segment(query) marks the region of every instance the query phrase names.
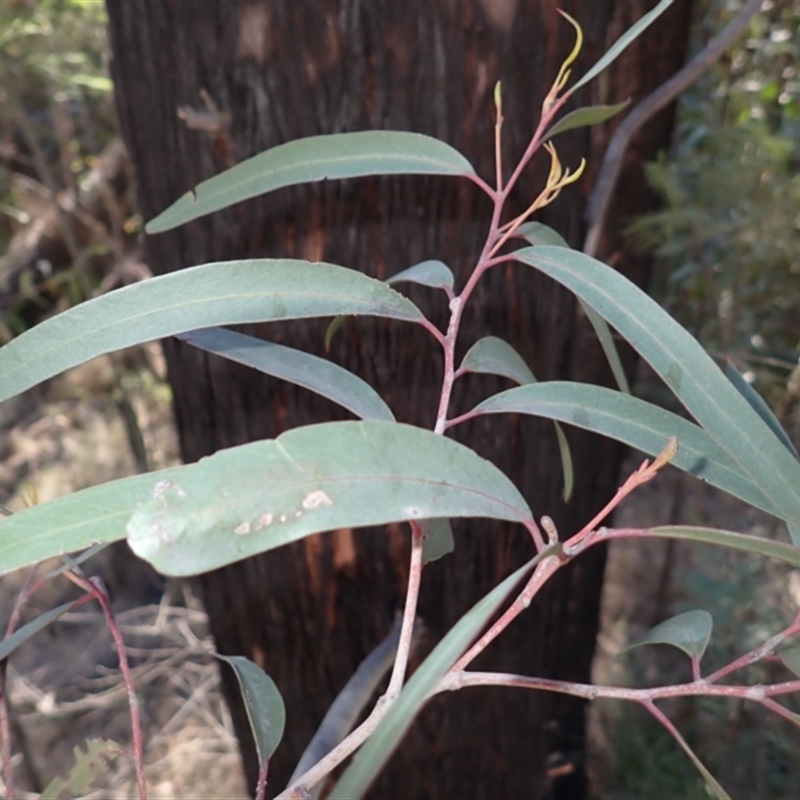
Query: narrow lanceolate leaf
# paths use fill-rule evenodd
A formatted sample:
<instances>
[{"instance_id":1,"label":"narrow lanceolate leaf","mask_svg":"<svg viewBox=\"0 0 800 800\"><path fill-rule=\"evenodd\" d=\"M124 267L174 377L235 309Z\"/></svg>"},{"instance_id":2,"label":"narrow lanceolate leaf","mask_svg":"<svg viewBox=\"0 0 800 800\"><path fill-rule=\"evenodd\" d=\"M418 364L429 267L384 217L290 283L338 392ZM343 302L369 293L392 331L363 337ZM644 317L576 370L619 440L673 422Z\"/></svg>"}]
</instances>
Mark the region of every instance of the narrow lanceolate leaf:
<instances>
[{"instance_id":1,"label":"narrow lanceolate leaf","mask_svg":"<svg viewBox=\"0 0 800 800\"><path fill-rule=\"evenodd\" d=\"M507 343L499 338L490 336L481 339L473 345L464 357L460 370L470 372L500 375L523 385L535 383L536 379L532 372L520 355ZM565 502L570 499L574 484L574 472L570 448L565 433L556 421L555 426L562 467L564 486L563 495Z\"/></svg>"},{"instance_id":2,"label":"narrow lanceolate leaf","mask_svg":"<svg viewBox=\"0 0 800 800\"><path fill-rule=\"evenodd\" d=\"M585 301L619 331L665 381L696 420L739 465L741 469L767 498L780 517L793 524L800 524L800 464L735 388L695 339L646 294L618 272L585 254L556 247L542 246L519 250L514 254L517 259L538 269L564 285Z\"/></svg>"},{"instance_id":3,"label":"narrow lanceolate leaf","mask_svg":"<svg viewBox=\"0 0 800 800\"><path fill-rule=\"evenodd\" d=\"M152 486L165 475L165 471L138 475L82 490L63 497L28 508L0 520L0 575L51 557L86 549L95 544L112 542L125 538L125 525L137 504L151 496Z\"/></svg>"},{"instance_id":4,"label":"narrow lanceolate leaf","mask_svg":"<svg viewBox=\"0 0 800 800\"><path fill-rule=\"evenodd\" d=\"M440 680L456 662L534 565L550 552L546 549L541 555L529 562L504 580L462 617L414 673L396 701L373 734L366 742L329 796L333 800L352 800L363 795L388 759Z\"/></svg>"},{"instance_id":5,"label":"narrow lanceolate leaf","mask_svg":"<svg viewBox=\"0 0 800 800\"><path fill-rule=\"evenodd\" d=\"M642 400L602 387L580 383L552 381L511 389L488 398L477 406L472 413L522 413L554 419L615 439L652 456L657 456L672 436L678 438L678 450L671 464L768 512L779 515L775 506L751 481L737 462L701 428L685 419Z\"/></svg>"},{"instance_id":6,"label":"narrow lanceolate leaf","mask_svg":"<svg viewBox=\"0 0 800 800\"><path fill-rule=\"evenodd\" d=\"M516 488L497 468L464 446L420 428L388 422L336 422L290 430L276 439L224 450L193 465L178 468L151 484L151 499L139 506L127 525L129 543L134 552L166 575L185 576L208 571L316 533L337 528L378 525L394 522L445 517L488 517L516 521L530 520L532 513Z\"/></svg>"},{"instance_id":7,"label":"narrow lanceolate leaf","mask_svg":"<svg viewBox=\"0 0 800 800\"><path fill-rule=\"evenodd\" d=\"M643 635L637 638L627 649L631 649L647 644L667 644L675 647L686 653L691 658L702 658L710 638L713 626L713 620L710 614L704 610L692 610L677 615L659 624Z\"/></svg>"},{"instance_id":8,"label":"narrow lanceolate leaf","mask_svg":"<svg viewBox=\"0 0 800 800\"><path fill-rule=\"evenodd\" d=\"M765 401L737 369L733 363L729 361L726 366L726 376L770 428L776 436L796 459L800 457L791 441L779 421Z\"/></svg>"},{"instance_id":9,"label":"narrow lanceolate leaf","mask_svg":"<svg viewBox=\"0 0 800 800\"><path fill-rule=\"evenodd\" d=\"M286 718L285 706L279 690L272 679L256 664L246 657L215 654L217 658L225 661L231 666L239 683L248 718L255 743L260 764L267 762L277 748L283 736Z\"/></svg>"},{"instance_id":10,"label":"narrow lanceolate leaf","mask_svg":"<svg viewBox=\"0 0 800 800\"><path fill-rule=\"evenodd\" d=\"M0 641L0 662L10 656L18 647L38 633L72 608L75 603L69 602L43 613L30 622L22 626L9 636Z\"/></svg>"},{"instance_id":11,"label":"narrow lanceolate leaf","mask_svg":"<svg viewBox=\"0 0 800 800\"><path fill-rule=\"evenodd\" d=\"M200 184L147 224L146 231L150 234L162 232L249 198L255 197L282 187L318 181L378 175L401 174L456 175L474 174L474 169L460 153L442 141L416 133L393 131L367 131L308 137L277 146L259 154Z\"/></svg>"},{"instance_id":12,"label":"narrow lanceolate leaf","mask_svg":"<svg viewBox=\"0 0 800 800\"><path fill-rule=\"evenodd\" d=\"M631 101L627 100L613 105L603 105L591 106L577 109L567 114L552 126L545 134L542 141L546 141L561 133L573 129L595 125L603 122L615 116L629 105Z\"/></svg>"},{"instance_id":13,"label":"narrow lanceolate leaf","mask_svg":"<svg viewBox=\"0 0 800 800\"><path fill-rule=\"evenodd\" d=\"M517 228L515 232L516 236L526 239L532 245L549 245L558 246L569 248L569 245L562 235L552 228L537 221L524 223Z\"/></svg>"},{"instance_id":14,"label":"narrow lanceolate leaf","mask_svg":"<svg viewBox=\"0 0 800 800\"><path fill-rule=\"evenodd\" d=\"M454 551L454 541L450 521L446 518L424 519L420 523L423 533L423 545L422 560L424 564L437 560Z\"/></svg>"},{"instance_id":15,"label":"narrow lanceolate leaf","mask_svg":"<svg viewBox=\"0 0 800 800\"><path fill-rule=\"evenodd\" d=\"M398 273L386 280L387 285L402 282L410 282L434 288L447 288L452 289L454 285L454 275L448 266L439 260L426 260Z\"/></svg>"},{"instance_id":16,"label":"narrow lanceolate leaf","mask_svg":"<svg viewBox=\"0 0 800 800\"><path fill-rule=\"evenodd\" d=\"M800 567L800 547L749 535L729 531L707 528L687 526L663 526L647 530L648 536L685 540L700 543L722 546L778 560L796 567Z\"/></svg>"},{"instance_id":17,"label":"narrow lanceolate leaf","mask_svg":"<svg viewBox=\"0 0 800 800\"><path fill-rule=\"evenodd\" d=\"M248 336L222 328L208 328L177 335L178 338L204 350L300 386L323 396L347 409L362 419L393 421L394 417L390 409L378 394L366 382L347 370L329 361L296 349Z\"/></svg>"},{"instance_id":18,"label":"narrow lanceolate leaf","mask_svg":"<svg viewBox=\"0 0 800 800\"><path fill-rule=\"evenodd\" d=\"M672 4L673 0L661 0L661 2L624 33L598 61L570 90L570 94L593 79L605 69L651 24Z\"/></svg>"},{"instance_id":19,"label":"narrow lanceolate leaf","mask_svg":"<svg viewBox=\"0 0 800 800\"><path fill-rule=\"evenodd\" d=\"M65 370L106 352L208 326L352 314L361 314L413 321L422 320L422 314L414 304L380 281L339 266L288 259L262 259L207 264L154 278L103 295L74 307L30 329L0 349L0 401L5 400Z\"/></svg>"}]
</instances>

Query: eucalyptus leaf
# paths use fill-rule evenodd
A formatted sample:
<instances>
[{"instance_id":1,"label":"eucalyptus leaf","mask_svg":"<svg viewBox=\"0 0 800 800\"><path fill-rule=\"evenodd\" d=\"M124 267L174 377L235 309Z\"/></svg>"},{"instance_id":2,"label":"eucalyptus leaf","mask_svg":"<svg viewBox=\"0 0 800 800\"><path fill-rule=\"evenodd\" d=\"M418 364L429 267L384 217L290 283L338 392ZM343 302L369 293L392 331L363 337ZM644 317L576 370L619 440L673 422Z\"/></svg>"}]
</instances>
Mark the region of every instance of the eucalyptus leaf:
<instances>
[{"instance_id":1,"label":"eucalyptus leaf","mask_svg":"<svg viewBox=\"0 0 800 800\"><path fill-rule=\"evenodd\" d=\"M30 622L22 626L9 636L0 641L0 661L9 657L18 647L44 629L74 606L74 602L69 602L43 613Z\"/></svg>"},{"instance_id":2,"label":"eucalyptus leaf","mask_svg":"<svg viewBox=\"0 0 800 800\"><path fill-rule=\"evenodd\" d=\"M440 260L426 260L400 272L386 280L387 285L402 282L409 282L440 289L445 287L452 289L454 285L454 276L449 267Z\"/></svg>"},{"instance_id":3,"label":"eucalyptus leaf","mask_svg":"<svg viewBox=\"0 0 800 800\"><path fill-rule=\"evenodd\" d=\"M440 680L457 661L519 583L541 559L554 553L554 548L549 548L506 578L460 619L414 673L387 714L356 756L329 796L331 800L352 800L363 795L388 759Z\"/></svg>"},{"instance_id":4,"label":"eucalyptus leaf","mask_svg":"<svg viewBox=\"0 0 800 800\"><path fill-rule=\"evenodd\" d=\"M454 551L454 541L449 518L433 518L419 521L423 534L423 547L422 560L424 564L437 560Z\"/></svg>"},{"instance_id":5,"label":"eucalyptus leaf","mask_svg":"<svg viewBox=\"0 0 800 800\"><path fill-rule=\"evenodd\" d=\"M676 647L684 652L691 658L701 659L710 639L713 626L713 620L710 614L704 610L692 610L677 615L659 624L631 643L627 649L631 649L648 644L666 644Z\"/></svg>"},{"instance_id":6,"label":"eucalyptus leaf","mask_svg":"<svg viewBox=\"0 0 800 800\"><path fill-rule=\"evenodd\" d=\"M520 522L532 519L526 501L503 473L467 447L423 429L393 422L330 422L291 430L274 440L257 442L221 451L192 465L175 468L151 483L150 499L138 508L127 523L128 541L133 551L166 575L187 576L205 572L313 534L338 528L380 525L393 522L445 517L488 517Z\"/></svg>"},{"instance_id":7,"label":"eucalyptus leaf","mask_svg":"<svg viewBox=\"0 0 800 800\"><path fill-rule=\"evenodd\" d=\"M474 169L462 155L442 141L422 134L398 131L365 131L307 137L276 146L242 162L220 174L201 183L148 223L145 229L148 234L159 233L245 200L288 186L318 181L391 174L474 175Z\"/></svg>"},{"instance_id":8,"label":"eucalyptus leaf","mask_svg":"<svg viewBox=\"0 0 800 800\"><path fill-rule=\"evenodd\" d=\"M570 95L590 81L604 70L650 25L669 8L674 0L661 0L656 7L646 14L624 33L598 61L570 90Z\"/></svg>"},{"instance_id":9,"label":"eucalyptus leaf","mask_svg":"<svg viewBox=\"0 0 800 800\"><path fill-rule=\"evenodd\" d=\"M678 437L678 452L670 462L675 466L770 513L780 515L771 502L752 482L735 460L698 426L681 417L637 398L602 387L582 383L551 381L510 389L484 400L470 413L523 413L557 420L615 439L652 456L657 456L671 437Z\"/></svg>"},{"instance_id":10,"label":"eucalyptus leaf","mask_svg":"<svg viewBox=\"0 0 800 800\"><path fill-rule=\"evenodd\" d=\"M549 226L537 221L525 222L517 228L514 235L525 239L532 245L547 245L558 246L569 248L569 245L562 235Z\"/></svg>"},{"instance_id":11,"label":"eucalyptus leaf","mask_svg":"<svg viewBox=\"0 0 800 800\"><path fill-rule=\"evenodd\" d=\"M204 350L313 391L340 405L362 419L393 421L394 417L390 409L378 394L366 382L347 370L329 361L296 349L259 339L222 328L208 328L177 335L178 338Z\"/></svg>"},{"instance_id":12,"label":"eucalyptus leaf","mask_svg":"<svg viewBox=\"0 0 800 800\"><path fill-rule=\"evenodd\" d=\"M424 317L412 302L381 282L340 266L289 259L262 259L207 264L160 276L113 291L74 307L30 329L0 349L0 401L10 398L46 379L101 354L159 338L208 326L353 314L361 314L418 322Z\"/></svg>"},{"instance_id":13,"label":"eucalyptus leaf","mask_svg":"<svg viewBox=\"0 0 800 800\"><path fill-rule=\"evenodd\" d=\"M267 762L277 748L284 734L286 715L284 703L280 693L273 680L256 664L246 657L215 654L217 658L229 664L233 670L239 683L248 718L255 743L259 761L261 765Z\"/></svg>"},{"instance_id":14,"label":"eucalyptus leaf","mask_svg":"<svg viewBox=\"0 0 800 800\"><path fill-rule=\"evenodd\" d=\"M733 385L742 395L756 412L770 428L776 436L796 459L799 458L797 451L777 418L764 400L738 370L732 362L728 361L726 367L726 375Z\"/></svg>"},{"instance_id":15,"label":"eucalyptus leaf","mask_svg":"<svg viewBox=\"0 0 800 800\"><path fill-rule=\"evenodd\" d=\"M578 295L620 332L665 381L695 419L738 464L741 470L768 499L778 516L795 525L800 525L800 463L793 457L692 336L639 288L615 270L584 254L558 247L541 246L515 251L515 258L545 273Z\"/></svg>"},{"instance_id":16,"label":"eucalyptus leaf","mask_svg":"<svg viewBox=\"0 0 800 800\"><path fill-rule=\"evenodd\" d=\"M791 540L794 545L800 547L800 527L787 522L787 527L789 535Z\"/></svg>"},{"instance_id":17,"label":"eucalyptus leaf","mask_svg":"<svg viewBox=\"0 0 800 800\"><path fill-rule=\"evenodd\" d=\"M629 105L630 99L613 105L601 105L585 107L572 111L556 122L545 134L542 141L546 141L565 131L599 124L615 116Z\"/></svg>"},{"instance_id":18,"label":"eucalyptus leaf","mask_svg":"<svg viewBox=\"0 0 800 800\"><path fill-rule=\"evenodd\" d=\"M780 651L778 655L788 669L793 672L796 676L800 677L800 645L797 645Z\"/></svg>"}]
</instances>

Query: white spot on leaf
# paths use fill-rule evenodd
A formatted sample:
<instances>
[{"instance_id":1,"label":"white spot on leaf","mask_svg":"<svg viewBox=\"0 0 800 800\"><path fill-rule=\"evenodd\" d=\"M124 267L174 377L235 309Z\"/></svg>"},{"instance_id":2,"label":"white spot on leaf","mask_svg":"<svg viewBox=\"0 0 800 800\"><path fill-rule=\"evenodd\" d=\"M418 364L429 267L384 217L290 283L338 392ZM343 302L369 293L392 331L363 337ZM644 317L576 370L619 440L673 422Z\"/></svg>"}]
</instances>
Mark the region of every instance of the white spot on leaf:
<instances>
[{"instance_id":1,"label":"white spot on leaf","mask_svg":"<svg viewBox=\"0 0 800 800\"><path fill-rule=\"evenodd\" d=\"M243 522L234 529L234 534L242 535L250 533L251 529L250 523L247 521Z\"/></svg>"},{"instance_id":2,"label":"white spot on leaf","mask_svg":"<svg viewBox=\"0 0 800 800\"><path fill-rule=\"evenodd\" d=\"M308 494L302 502L303 508L308 509L314 509L322 505L331 505L334 503L325 492L321 490L317 490Z\"/></svg>"},{"instance_id":3,"label":"white spot on leaf","mask_svg":"<svg viewBox=\"0 0 800 800\"><path fill-rule=\"evenodd\" d=\"M168 479L164 479L157 482L153 489L153 498L159 498L173 485L172 481Z\"/></svg>"}]
</instances>

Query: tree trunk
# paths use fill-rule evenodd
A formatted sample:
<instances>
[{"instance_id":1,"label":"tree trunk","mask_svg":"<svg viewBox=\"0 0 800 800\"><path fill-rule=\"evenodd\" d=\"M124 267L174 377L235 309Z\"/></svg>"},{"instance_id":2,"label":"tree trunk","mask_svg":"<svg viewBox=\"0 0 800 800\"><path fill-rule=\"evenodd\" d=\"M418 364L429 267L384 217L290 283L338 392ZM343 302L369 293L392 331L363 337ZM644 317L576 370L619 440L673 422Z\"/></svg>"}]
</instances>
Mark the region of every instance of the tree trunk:
<instances>
[{"instance_id":1,"label":"tree trunk","mask_svg":"<svg viewBox=\"0 0 800 800\"><path fill-rule=\"evenodd\" d=\"M109 9L119 120L136 168L141 212L149 219L198 182L270 146L306 135L366 129L414 130L443 138L465 154L483 177L493 177L493 87L502 79L507 163L520 156L538 120L542 99L575 37L550 0L404 0L276 0L266 1L110 0ZM397 525L385 530L342 530L316 537L201 577L203 595L219 651L247 655L271 673L287 702L286 736L270 766L270 787L280 789L334 697L362 658L383 638L402 602L407 574L408 533ZM425 258L441 258L453 268L461 286L482 245L491 212L486 198L468 182L447 178L402 177L329 183L274 193L146 241L150 264L157 274L208 261L261 256L325 259L383 278ZM431 700L372 792L379 797L577 797L584 793L584 704L570 698L504 689L481 689ZM171 340L165 343L183 455L187 462L247 440L273 437L288 428L341 416L329 402ZM493 270L480 285L463 325L460 354L481 335L496 334L513 343L541 379L563 378L610 383L609 370L571 295L520 266ZM456 432L516 482L537 514L550 514L564 534L574 531L601 507L615 489L622 450L610 442L569 430L577 480L571 503L562 501L559 459L552 424L510 416L483 418ZM479 667L588 681L595 639L604 553L596 547L555 579L527 614L480 659ZM442 377L438 349L420 328L358 318L336 335L330 356L379 389L400 420L431 427ZM430 649L466 610L532 552L523 530L480 519L455 523L456 552L426 568L420 607ZM579 97L581 105L641 97L680 67L687 37L689 3L679 3L605 75ZM559 5L581 22L587 41L575 75L590 66L622 32L654 5L651 0L565 0ZM621 220L650 202L638 164L668 144L672 115L656 119L638 139L614 211ZM586 180L546 210L541 219L581 246ZM323 355L325 322L260 325L259 335ZM609 131L579 131L559 137L559 155L573 169L585 155L596 169ZM228 673L223 682L241 741L249 785L255 785L256 761L237 687ZM457 384L453 408L465 411L485 396L508 387L500 379L472 376ZM549 165L543 157L523 177L508 209L520 210L542 187ZM202 91L215 103L219 126L211 133L191 127L185 106L203 110ZM603 254L641 284L648 268L608 240ZM440 325L446 321L446 305L418 286L409 295Z\"/></svg>"}]
</instances>

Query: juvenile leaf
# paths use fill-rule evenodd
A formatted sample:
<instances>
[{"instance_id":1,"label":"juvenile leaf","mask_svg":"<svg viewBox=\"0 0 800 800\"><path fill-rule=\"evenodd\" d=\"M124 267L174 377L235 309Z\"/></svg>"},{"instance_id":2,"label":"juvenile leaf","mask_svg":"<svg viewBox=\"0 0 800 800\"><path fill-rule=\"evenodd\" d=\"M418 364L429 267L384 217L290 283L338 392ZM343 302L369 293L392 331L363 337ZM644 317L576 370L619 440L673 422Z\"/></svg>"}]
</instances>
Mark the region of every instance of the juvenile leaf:
<instances>
[{"instance_id":1,"label":"juvenile leaf","mask_svg":"<svg viewBox=\"0 0 800 800\"><path fill-rule=\"evenodd\" d=\"M664 380L698 422L739 465L741 470L768 499L779 516L792 524L800 525L800 465L731 383L695 339L639 288L615 270L584 254L562 248L542 246L516 251L514 255L519 260L540 270L565 286L584 300L620 332Z\"/></svg>"},{"instance_id":2,"label":"juvenile leaf","mask_svg":"<svg viewBox=\"0 0 800 800\"><path fill-rule=\"evenodd\" d=\"M474 169L462 155L444 142L421 134L396 131L366 131L307 137L277 146L244 161L224 172L201 183L147 224L145 230L149 235L162 232L239 202L286 186L319 181L377 175L402 174L453 175L474 174Z\"/></svg>"},{"instance_id":3,"label":"juvenile leaf","mask_svg":"<svg viewBox=\"0 0 800 800\"><path fill-rule=\"evenodd\" d=\"M481 339L473 345L464 357L460 369L469 372L494 374L508 378L522 385L536 383L536 378L520 355L506 342L496 337L489 336ZM574 472L570 448L565 435L559 424L554 422L561 460L564 485L563 497L566 502L570 499L574 483Z\"/></svg>"},{"instance_id":4,"label":"juvenile leaf","mask_svg":"<svg viewBox=\"0 0 800 800\"><path fill-rule=\"evenodd\" d=\"M177 335L178 338L204 350L303 387L323 396L344 407L362 419L393 421L394 417L390 409L378 394L366 382L347 370L329 361L296 349L241 334L222 328L208 328Z\"/></svg>"},{"instance_id":5,"label":"juvenile leaf","mask_svg":"<svg viewBox=\"0 0 800 800\"><path fill-rule=\"evenodd\" d=\"M681 650L693 658L702 658L710 638L713 626L713 620L710 614L704 610L692 610L677 615L661 623L630 644L627 650L647 644L668 644Z\"/></svg>"},{"instance_id":6,"label":"juvenile leaf","mask_svg":"<svg viewBox=\"0 0 800 800\"><path fill-rule=\"evenodd\" d=\"M285 727L286 715L284 702L278 689L274 682L257 664L245 657L214 654L220 659L228 663L233 670L239 683L248 718L255 743L260 765L268 761L282 740Z\"/></svg>"},{"instance_id":7,"label":"juvenile leaf","mask_svg":"<svg viewBox=\"0 0 800 800\"><path fill-rule=\"evenodd\" d=\"M800 567L800 547L749 535L723 530L689 526L663 526L653 528L648 530L648 536L686 540L707 544L718 545L775 559L796 567Z\"/></svg>"},{"instance_id":8,"label":"juvenile leaf","mask_svg":"<svg viewBox=\"0 0 800 800\"><path fill-rule=\"evenodd\" d=\"M497 337L489 336L479 340L469 349L462 362L460 370L470 372L499 375L522 385L532 383L536 380L532 372L523 359L508 343Z\"/></svg>"},{"instance_id":9,"label":"juvenile leaf","mask_svg":"<svg viewBox=\"0 0 800 800\"><path fill-rule=\"evenodd\" d=\"M554 553L554 548L549 548L506 578L460 619L414 673L381 723L356 756L352 764L338 782L329 796L333 800L351 800L362 796L388 759L440 680L457 661L520 582L541 559Z\"/></svg>"},{"instance_id":10,"label":"juvenile leaf","mask_svg":"<svg viewBox=\"0 0 800 800\"><path fill-rule=\"evenodd\" d=\"M422 313L407 299L383 283L355 271L328 264L288 259L262 259L206 264L146 280L92 299L41 323L0 348L0 402L48 378L99 355L136 344L200 328L219 325L353 314L362 314L411 321L422 320Z\"/></svg>"},{"instance_id":11,"label":"juvenile leaf","mask_svg":"<svg viewBox=\"0 0 800 800\"><path fill-rule=\"evenodd\" d=\"M728 361L726 367L726 374L729 380L770 428L776 436L796 459L800 458L792 442L787 435L779 421L762 397L745 379L732 362Z\"/></svg>"},{"instance_id":12,"label":"juvenile leaf","mask_svg":"<svg viewBox=\"0 0 800 800\"><path fill-rule=\"evenodd\" d=\"M394 522L445 517L486 517L520 521L531 519L531 511L516 488L497 468L464 446L420 428L388 422L336 422L304 427L286 432L274 440L257 442L218 452L196 464L175 468L151 483L151 498L137 509L127 525L128 541L134 552L164 574L180 576L199 574L316 533L337 528L379 525Z\"/></svg>"},{"instance_id":13,"label":"juvenile leaf","mask_svg":"<svg viewBox=\"0 0 800 800\"><path fill-rule=\"evenodd\" d=\"M168 471L161 471L122 479L86 489L22 510L9 517L0 519L0 575L22 567L31 565L48 558L85 549L97 544L113 542L125 538L125 525L137 504L151 496L152 487Z\"/></svg>"},{"instance_id":14,"label":"juvenile leaf","mask_svg":"<svg viewBox=\"0 0 800 800\"><path fill-rule=\"evenodd\" d=\"M552 381L511 389L488 398L473 409L473 413L522 413L554 419L615 439L652 456L658 456L669 438L677 437L679 444L677 453L671 464L770 513L778 513L772 503L753 484L738 464L702 429L685 419L642 400L602 387L580 383Z\"/></svg>"},{"instance_id":15,"label":"juvenile leaf","mask_svg":"<svg viewBox=\"0 0 800 800\"><path fill-rule=\"evenodd\" d=\"M43 613L33 620L17 629L13 634L4 638L0 643L0 661L7 658L20 646L49 625L73 607L74 603L69 602Z\"/></svg>"},{"instance_id":16,"label":"juvenile leaf","mask_svg":"<svg viewBox=\"0 0 800 800\"><path fill-rule=\"evenodd\" d=\"M595 125L603 122L615 116L629 105L630 99L613 105L603 105L591 106L577 109L567 114L552 126L545 134L542 141L546 141L561 133L573 129Z\"/></svg>"},{"instance_id":17,"label":"juvenile leaf","mask_svg":"<svg viewBox=\"0 0 800 800\"><path fill-rule=\"evenodd\" d=\"M441 288L446 287L452 289L454 285L454 276L449 267L440 260L426 260L400 272L386 280L387 285L402 282L410 282L434 288Z\"/></svg>"},{"instance_id":18,"label":"juvenile leaf","mask_svg":"<svg viewBox=\"0 0 800 800\"><path fill-rule=\"evenodd\" d=\"M446 518L435 518L431 519L421 520L420 525L423 532L423 548L422 559L424 564L437 560L454 551L454 541L450 521Z\"/></svg>"},{"instance_id":19,"label":"juvenile leaf","mask_svg":"<svg viewBox=\"0 0 800 800\"><path fill-rule=\"evenodd\" d=\"M605 69L651 24L672 4L673 0L661 0L661 2L624 33L598 61L570 90L570 95L590 81Z\"/></svg>"}]
</instances>

